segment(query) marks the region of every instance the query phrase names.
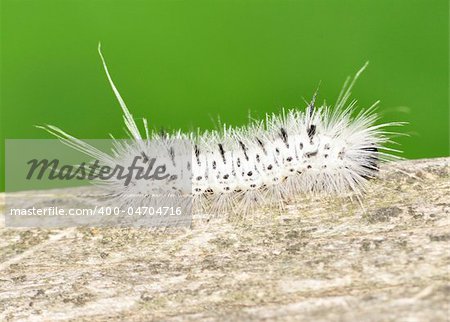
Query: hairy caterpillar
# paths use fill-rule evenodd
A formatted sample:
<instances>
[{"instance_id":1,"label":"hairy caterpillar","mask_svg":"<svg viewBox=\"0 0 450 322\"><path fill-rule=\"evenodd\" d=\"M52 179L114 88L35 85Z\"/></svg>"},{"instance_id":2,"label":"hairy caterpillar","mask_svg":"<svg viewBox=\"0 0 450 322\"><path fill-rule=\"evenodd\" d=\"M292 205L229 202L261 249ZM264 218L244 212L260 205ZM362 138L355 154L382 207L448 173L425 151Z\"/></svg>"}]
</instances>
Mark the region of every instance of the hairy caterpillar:
<instances>
[{"instance_id":1,"label":"hairy caterpillar","mask_svg":"<svg viewBox=\"0 0 450 322\"><path fill-rule=\"evenodd\" d=\"M271 205L282 207L286 201L300 194L339 194L353 191L358 197L362 194L368 180L376 176L379 162L393 158L388 152L396 151L383 146L389 141L387 127L401 123L375 124L377 117L374 110L378 103L352 117L356 101L348 103L353 85L367 64L355 74L352 80L347 79L334 107L326 106L315 107L315 95L305 111L293 110L285 111L280 115L267 115L265 121L254 121L242 128L224 127L220 130L186 134L179 132L164 134L149 131L147 121L143 120L145 132L143 136L111 78L99 44L98 49L107 78L123 111L125 124L131 140L126 144L117 143L112 154L105 153L71 136L57 127L46 125L45 129L67 144L107 164L129 164L136 155L142 155L141 163L145 164L153 151L149 151L148 142L159 146L158 153L164 162L180 168L191 184L181 188L177 178L168 178L165 183L166 190L193 197L194 211L198 213L249 213L256 207ZM124 205L147 205L158 191L146 180L137 180L126 187L118 180L112 179L101 184L110 191L110 197ZM175 155L184 157L185 161L175 165ZM174 141L187 142L181 145L174 146Z\"/></svg>"}]
</instances>

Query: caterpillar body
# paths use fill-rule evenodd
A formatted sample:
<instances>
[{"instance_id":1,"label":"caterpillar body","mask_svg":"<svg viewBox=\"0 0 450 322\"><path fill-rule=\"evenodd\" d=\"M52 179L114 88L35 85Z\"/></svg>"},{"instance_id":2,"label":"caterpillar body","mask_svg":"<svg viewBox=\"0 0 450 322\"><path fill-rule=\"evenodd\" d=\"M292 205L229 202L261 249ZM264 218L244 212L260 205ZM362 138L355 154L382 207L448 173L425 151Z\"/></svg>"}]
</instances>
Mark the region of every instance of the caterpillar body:
<instances>
[{"instance_id":1,"label":"caterpillar body","mask_svg":"<svg viewBox=\"0 0 450 322\"><path fill-rule=\"evenodd\" d=\"M178 181L182 178L168 178L165 184L168 191L175 191L181 195L192 196L194 212L211 214L228 213L249 214L253 209L269 205L281 207L289 200L300 194L321 194L330 195L352 192L361 197L368 180L376 176L380 162L391 159L393 150L384 146L390 139L385 128L399 123L375 124L378 118L374 111L378 102L354 116L356 101L349 102L352 87L367 64L351 79L347 79L334 107L315 105L316 94L304 111L294 110L283 111L280 115L267 115L264 121L253 121L245 127L237 128L226 126L219 130L200 133L181 133L163 134L149 131L147 122L144 118L145 135L143 136L112 80L99 46L99 53L110 85L123 110L125 124L131 139L128 144L117 144L112 154L102 152L56 127L47 124L44 128L70 146L100 160L105 164L129 164L135 155L141 155L143 164L148 161L148 142L160 147L160 157L169 164L174 162L176 156L182 156L183 164L173 164L174 167L182 168L184 175L188 175L189 186L181 187ZM155 191L149 182L138 180L125 187L119 180L111 179L101 184L110 191L111 196L122 204L139 206L151 203ZM187 142L181 146L172 142Z\"/></svg>"}]
</instances>

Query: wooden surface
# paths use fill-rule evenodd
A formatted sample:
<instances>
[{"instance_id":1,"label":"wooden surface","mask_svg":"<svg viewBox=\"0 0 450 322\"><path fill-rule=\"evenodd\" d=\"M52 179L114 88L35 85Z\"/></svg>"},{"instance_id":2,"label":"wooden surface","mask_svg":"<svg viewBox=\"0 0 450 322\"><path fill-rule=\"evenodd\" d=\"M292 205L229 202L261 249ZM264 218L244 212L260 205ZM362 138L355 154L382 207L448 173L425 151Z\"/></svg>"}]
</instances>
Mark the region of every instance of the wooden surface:
<instances>
[{"instance_id":1,"label":"wooden surface","mask_svg":"<svg viewBox=\"0 0 450 322\"><path fill-rule=\"evenodd\" d=\"M184 321L242 320L369 321L449 321L450 278L450 158L398 162L383 167L379 178L371 183L361 205L346 198L298 198L282 214L267 210L248 218L231 221L222 218L212 219L207 223L195 220L192 229L173 228L169 229L82 228L48 229L0 228L0 320L49 320L105 321L110 319Z\"/></svg>"}]
</instances>

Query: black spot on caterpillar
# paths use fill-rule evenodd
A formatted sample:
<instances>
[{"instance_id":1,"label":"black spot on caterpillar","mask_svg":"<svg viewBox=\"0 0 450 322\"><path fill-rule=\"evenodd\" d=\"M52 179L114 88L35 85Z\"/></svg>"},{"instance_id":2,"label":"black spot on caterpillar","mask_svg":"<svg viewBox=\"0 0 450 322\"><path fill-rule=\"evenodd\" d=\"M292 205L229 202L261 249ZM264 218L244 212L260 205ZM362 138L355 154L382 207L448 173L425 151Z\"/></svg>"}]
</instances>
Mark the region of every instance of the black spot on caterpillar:
<instances>
[{"instance_id":1,"label":"black spot on caterpillar","mask_svg":"<svg viewBox=\"0 0 450 322\"><path fill-rule=\"evenodd\" d=\"M289 148L288 137L286 130L283 127L280 129L281 137L287 148Z\"/></svg>"},{"instance_id":2,"label":"black spot on caterpillar","mask_svg":"<svg viewBox=\"0 0 450 322\"><path fill-rule=\"evenodd\" d=\"M312 140L316 132L316 126L314 125L310 125L307 131L308 137Z\"/></svg>"}]
</instances>

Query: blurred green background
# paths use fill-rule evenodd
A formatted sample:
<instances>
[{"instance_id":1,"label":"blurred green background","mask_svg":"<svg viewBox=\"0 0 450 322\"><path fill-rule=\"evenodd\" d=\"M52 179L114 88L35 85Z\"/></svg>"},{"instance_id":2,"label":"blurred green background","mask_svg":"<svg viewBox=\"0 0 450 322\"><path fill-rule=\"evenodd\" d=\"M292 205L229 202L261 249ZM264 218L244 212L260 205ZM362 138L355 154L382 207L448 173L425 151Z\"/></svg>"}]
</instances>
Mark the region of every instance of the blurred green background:
<instances>
[{"instance_id":1,"label":"blurred green background","mask_svg":"<svg viewBox=\"0 0 450 322\"><path fill-rule=\"evenodd\" d=\"M304 99L309 100L320 82L319 99L334 103L345 77L355 73L368 59L371 63L352 92L361 107L367 107L380 98L381 121L406 121L410 124L398 130L410 135L396 139L406 158L449 156L448 49L449 51L448 0L316 0L192 1L80 0L3 0L1 15L1 163L4 156L4 138L52 138L47 132L34 128L35 124L53 124L80 138L107 138L110 132L117 138L124 137L121 111L106 80L96 49L100 40L113 77L135 118L147 117L152 127L174 129L213 128L218 115L223 122L239 125L246 124L250 110L252 117L261 117L267 112L277 112L283 107L305 107Z\"/></svg>"}]
</instances>

